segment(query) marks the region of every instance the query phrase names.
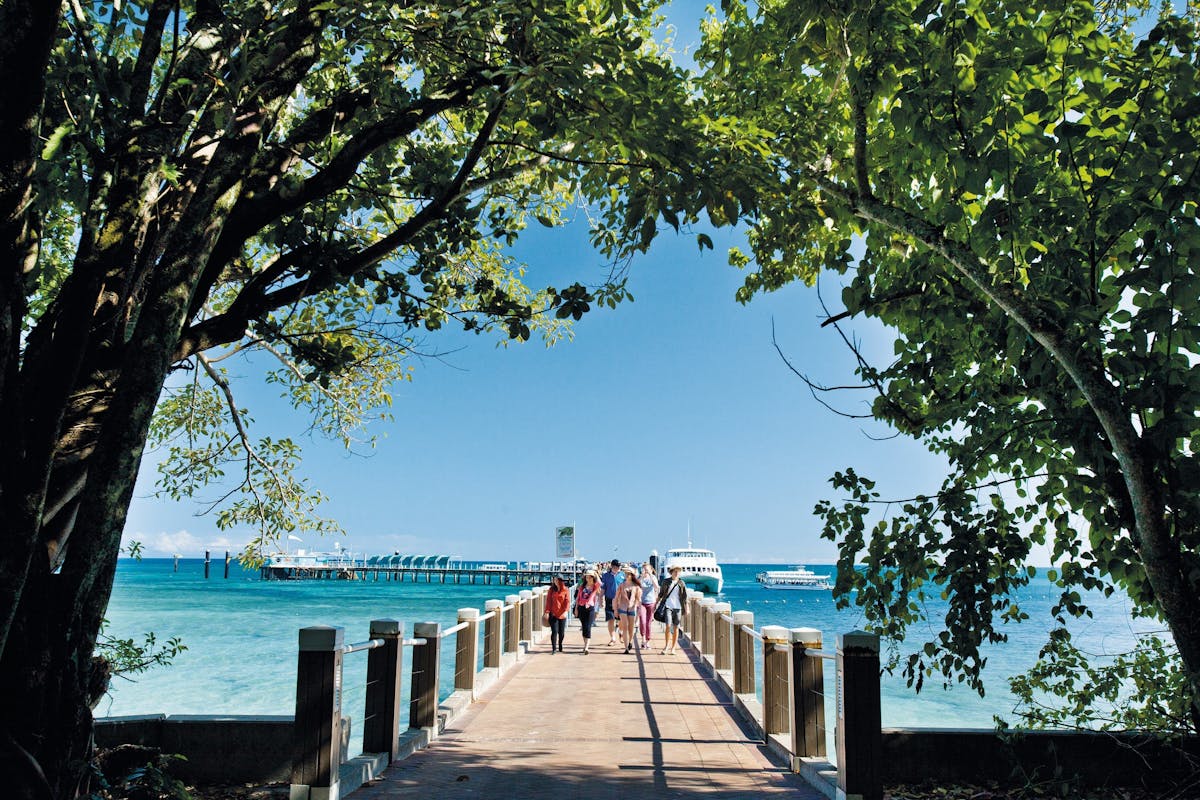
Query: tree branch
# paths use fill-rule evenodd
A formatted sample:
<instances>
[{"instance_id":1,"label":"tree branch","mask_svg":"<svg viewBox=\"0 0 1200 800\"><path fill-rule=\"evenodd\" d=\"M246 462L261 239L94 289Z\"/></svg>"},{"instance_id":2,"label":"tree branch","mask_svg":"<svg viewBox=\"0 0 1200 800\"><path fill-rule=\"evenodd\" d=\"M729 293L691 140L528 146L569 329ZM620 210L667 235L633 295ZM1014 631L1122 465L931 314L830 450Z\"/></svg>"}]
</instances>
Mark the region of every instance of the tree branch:
<instances>
[{"instance_id":1,"label":"tree branch","mask_svg":"<svg viewBox=\"0 0 1200 800\"><path fill-rule=\"evenodd\" d=\"M807 166L804 173L822 192L846 204L855 215L915 239L936 252L958 274L1020 326L1036 341L1074 384L1096 418L1121 469L1122 480L1129 496L1134 523L1130 532L1146 570L1146 574L1168 620L1175 624L1195 624L1197 606L1192 580L1179 569L1179 551L1163 514L1162 492L1152 467L1141 451L1141 443L1118 389L1106 377L1090 344L1073 340L1062 326L1007 285L992 280L988 266L966 246L946 238L942 231L908 211L843 187L823 171ZM1200 649L1185 654L1186 663L1200 663ZM1181 630L1175 639L1200 648L1194 637L1190 639Z\"/></svg>"},{"instance_id":2,"label":"tree branch","mask_svg":"<svg viewBox=\"0 0 1200 800\"><path fill-rule=\"evenodd\" d=\"M365 92L348 95L313 113L293 131L286 141L261 160L264 164L232 211L202 275L189 316L193 317L226 267L242 250L248 240L269 224L345 186L352 180L363 160L383 147L411 134L434 117L465 102L482 83L464 81L387 116L356 133L326 165L296 187L279 180L297 157L297 150L304 144L339 128L372 99Z\"/></svg>"},{"instance_id":3,"label":"tree branch","mask_svg":"<svg viewBox=\"0 0 1200 800\"><path fill-rule=\"evenodd\" d=\"M163 35L166 23L176 5L177 0L155 0L148 13L136 62L129 80L130 86L129 109L139 114L144 111L154 73L154 67L161 52Z\"/></svg>"},{"instance_id":4,"label":"tree branch","mask_svg":"<svg viewBox=\"0 0 1200 800\"><path fill-rule=\"evenodd\" d=\"M212 347L231 342L241 335L249 321L314 295L380 262L409 241L428 225L432 223L454 202L460 199L468 178L480 159L498 123L504 104L502 98L490 112L454 177L443 192L391 233L378 241L322 269L319 277L310 269L307 277L276 290L238 298L238 314L226 312L197 324L185 331L176 350L174 360L179 360Z\"/></svg>"}]
</instances>

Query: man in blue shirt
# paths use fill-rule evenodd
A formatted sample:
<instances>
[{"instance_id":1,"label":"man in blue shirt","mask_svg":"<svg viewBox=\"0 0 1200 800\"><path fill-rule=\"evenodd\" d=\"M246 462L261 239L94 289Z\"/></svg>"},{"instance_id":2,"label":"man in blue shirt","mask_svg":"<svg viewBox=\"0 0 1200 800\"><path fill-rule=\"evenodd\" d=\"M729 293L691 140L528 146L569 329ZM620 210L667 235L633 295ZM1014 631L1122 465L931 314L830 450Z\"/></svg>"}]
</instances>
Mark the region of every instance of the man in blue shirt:
<instances>
[{"instance_id":1,"label":"man in blue shirt","mask_svg":"<svg viewBox=\"0 0 1200 800\"><path fill-rule=\"evenodd\" d=\"M623 574L621 570L621 562L617 559L612 559L609 570L603 573L601 580L605 597L605 617L610 637L609 645L613 645L616 641L616 615L613 604L618 586L623 579Z\"/></svg>"}]
</instances>

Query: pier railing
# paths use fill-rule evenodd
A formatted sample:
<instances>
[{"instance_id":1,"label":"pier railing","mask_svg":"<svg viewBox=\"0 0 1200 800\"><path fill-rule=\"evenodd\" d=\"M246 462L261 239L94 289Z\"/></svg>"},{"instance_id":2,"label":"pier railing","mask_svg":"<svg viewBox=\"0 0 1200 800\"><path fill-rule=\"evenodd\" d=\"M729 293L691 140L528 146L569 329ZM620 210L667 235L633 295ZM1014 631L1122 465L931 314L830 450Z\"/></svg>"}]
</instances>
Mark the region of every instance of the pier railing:
<instances>
[{"instance_id":1,"label":"pier railing","mask_svg":"<svg viewBox=\"0 0 1200 800\"><path fill-rule=\"evenodd\" d=\"M792 771L805 773L814 782L835 780L839 796L876 800L882 798L881 762L882 754L879 637L859 630L839 635L834 652L823 649L822 632L813 628L755 627L752 611L732 611L729 604L689 591L687 612L682 619L682 629L701 663L730 694L738 711L760 731L766 744L790 760ZM825 705L825 662L832 661L835 669L835 720L836 777L827 759Z\"/></svg>"},{"instance_id":2,"label":"pier railing","mask_svg":"<svg viewBox=\"0 0 1200 800\"><path fill-rule=\"evenodd\" d=\"M542 615L545 611L546 587L539 587L499 600L486 600L483 613L474 608L459 609L457 624L444 630L438 622L415 622L411 637L405 638L402 623L392 619L372 620L367 640L346 645L344 628L329 626L308 626L299 631L296 702L290 800L334 800L378 775L389 763L425 746L438 736L446 721L465 709L486 687L519 661L522 642L530 643L543 638ZM344 752L349 738L342 715L343 658L357 652L368 652L363 727L363 754L347 759ZM441 701L440 681L443 641L454 636L454 690ZM401 731L401 696L404 650L411 647L408 728ZM483 666L479 668L481 622Z\"/></svg>"}]
</instances>

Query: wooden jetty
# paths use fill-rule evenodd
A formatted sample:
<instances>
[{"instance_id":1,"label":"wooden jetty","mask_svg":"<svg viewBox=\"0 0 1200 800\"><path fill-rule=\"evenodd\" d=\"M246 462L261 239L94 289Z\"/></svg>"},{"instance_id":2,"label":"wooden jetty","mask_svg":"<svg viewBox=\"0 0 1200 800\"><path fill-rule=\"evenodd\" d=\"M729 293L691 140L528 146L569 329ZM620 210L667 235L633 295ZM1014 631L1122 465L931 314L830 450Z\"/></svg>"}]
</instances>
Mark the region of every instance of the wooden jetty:
<instances>
[{"instance_id":1,"label":"wooden jetty","mask_svg":"<svg viewBox=\"0 0 1200 800\"><path fill-rule=\"evenodd\" d=\"M473 797L594 796L605 798L790 796L804 800L835 797L881 800L878 638L858 631L840 636L836 653L822 651L820 631L754 626L753 615L691 592L677 653L669 656L652 647L627 653L619 646L607 646L604 625L596 626L590 655L582 655L579 630L569 629L567 651L551 654L542 622L546 591L541 587L487 602L484 610L460 609L458 624L443 631L438 623L417 623L407 639L402 625L389 619L372 622L369 640L347 645L341 628L317 627L300 630L291 800L336 800L350 793L363 800L379 800L429 794L443 800ZM362 754L349 760L342 754L341 710L343 657L369 650ZM836 769L826 759L824 661L836 661L837 686ZM454 653L454 692L439 704L439 662ZM408 728L401 728L402 665L411 661Z\"/></svg>"},{"instance_id":2,"label":"wooden jetty","mask_svg":"<svg viewBox=\"0 0 1200 800\"><path fill-rule=\"evenodd\" d=\"M387 557L373 557L367 560L350 560L325 564L284 565L264 564L259 572L264 580L340 580L382 582L413 582L511 586L532 586L547 585L555 575L571 576L570 566L500 567L496 565L469 567L449 562L449 556L422 561L420 557L406 557L394 559ZM205 576L208 577L207 554Z\"/></svg>"},{"instance_id":3,"label":"wooden jetty","mask_svg":"<svg viewBox=\"0 0 1200 800\"><path fill-rule=\"evenodd\" d=\"M509 586L531 586L548 585L555 575L570 574L559 571L540 569L521 569L487 570L475 568L376 567L375 567L328 566L324 567L306 567L292 570L290 574L274 573L268 575L268 568L263 567L262 578L270 580L290 580L295 579L367 581L374 582L387 581Z\"/></svg>"}]
</instances>

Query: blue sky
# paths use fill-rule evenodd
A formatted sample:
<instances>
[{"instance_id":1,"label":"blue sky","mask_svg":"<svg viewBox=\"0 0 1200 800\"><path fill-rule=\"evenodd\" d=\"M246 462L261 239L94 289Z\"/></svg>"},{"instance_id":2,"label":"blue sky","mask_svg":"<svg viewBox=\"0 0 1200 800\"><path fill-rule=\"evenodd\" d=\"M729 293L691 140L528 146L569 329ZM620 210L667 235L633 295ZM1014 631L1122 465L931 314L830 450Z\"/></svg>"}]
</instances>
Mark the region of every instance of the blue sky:
<instances>
[{"instance_id":1,"label":"blue sky","mask_svg":"<svg viewBox=\"0 0 1200 800\"><path fill-rule=\"evenodd\" d=\"M342 544L356 551L443 553L469 558L551 558L555 526L576 523L581 555L641 559L651 550L684 543L690 520L694 543L714 548L722 561L813 562L833 560L833 545L820 539L812 508L820 498L835 496L826 481L835 470L850 466L878 479L885 496L902 497L936 489L944 472L941 462L907 439L870 440L888 431L872 421L840 418L817 403L774 351L771 329L795 366L824 383L851 383L852 358L834 330L820 328L821 312L816 290L798 284L740 306L733 297L744 276L725 262L724 252L739 239L733 232L713 232L716 249L699 254L694 238L667 233L631 267L629 284L636 302L590 313L576 324L574 340L548 348L536 341L497 348L495 339L443 330L426 342L446 355L416 362L415 379L394 389L394 422L376 429L382 439L371 456L349 455L336 444L302 436L305 422L254 380L249 364L241 370L240 397L257 419L299 438L305 449L304 472L331 498L325 510L348 531ZM236 547L250 538L247 532L217 531L213 517L196 516L197 505L152 499L145 480L131 509L126 537L144 542L150 556ZM532 286L583 275L597 282L606 272L579 229L532 230L516 251L530 262ZM872 324L850 324L869 354L886 359L892 339ZM824 276L822 292L834 311L841 291L837 276ZM865 393L835 398L842 409L861 411ZM327 550L333 543L312 540L306 546Z\"/></svg>"},{"instance_id":2,"label":"blue sky","mask_svg":"<svg viewBox=\"0 0 1200 800\"><path fill-rule=\"evenodd\" d=\"M850 466L877 479L884 496L901 498L936 489L945 471L941 462L907 439L870 440L889 432L871 421L840 418L819 405L774 351L771 327L794 365L822 383L852 383L853 360L835 331L818 326L823 317L816 290L797 284L741 307L733 297L744 276L726 263L725 252L740 239L733 231L712 232L716 250L699 253L694 238L666 232L630 269L629 287L636 302L590 313L575 327L575 340L547 348L535 341L498 349L493 338L443 331L429 337L427 345L448 355L416 362L415 380L395 388L394 422L376 429L382 440L370 457L348 455L336 444L301 437L307 423L256 382L247 364L238 396L258 420L300 439L305 449L304 472L331 498L324 510L348 531L341 544L355 551L445 553L466 558L541 559L552 558L555 526L575 523L581 556L641 559L650 551L684 543L690 521L694 543L712 547L722 562L831 562L835 547L820 539L812 509L817 500L834 496L827 480L835 470ZM237 548L251 537L249 531L221 531L191 503L173 503L151 497L152 464L147 460L126 529L152 556ZM607 272L601 258L589 248L581 225L553 231L534 226L514 251L530 264L530 286L601 281ZM859 322L849 325L871 357L889 358L892 339L875 325ZM678 25L681 51L693 42L703 3L676 3L671 19ZM838 277L824 276L822 291L833 312L840 310ZM867 396L835 397L839 407L860 412ZM330 549L332 542L306 541L312 549Z\"/></svg>"}]
</instances>

